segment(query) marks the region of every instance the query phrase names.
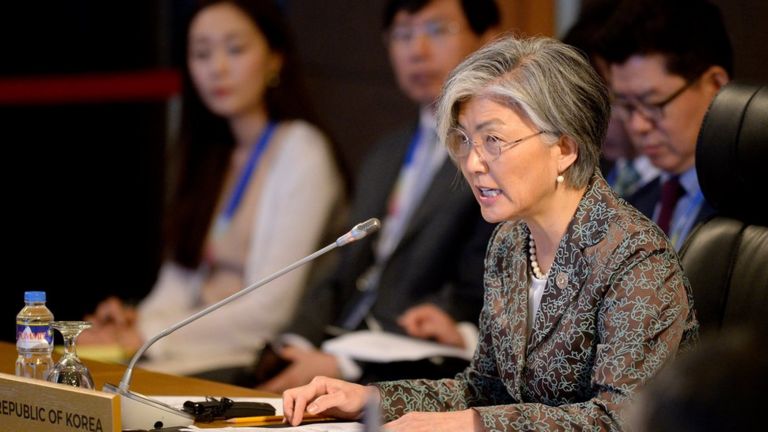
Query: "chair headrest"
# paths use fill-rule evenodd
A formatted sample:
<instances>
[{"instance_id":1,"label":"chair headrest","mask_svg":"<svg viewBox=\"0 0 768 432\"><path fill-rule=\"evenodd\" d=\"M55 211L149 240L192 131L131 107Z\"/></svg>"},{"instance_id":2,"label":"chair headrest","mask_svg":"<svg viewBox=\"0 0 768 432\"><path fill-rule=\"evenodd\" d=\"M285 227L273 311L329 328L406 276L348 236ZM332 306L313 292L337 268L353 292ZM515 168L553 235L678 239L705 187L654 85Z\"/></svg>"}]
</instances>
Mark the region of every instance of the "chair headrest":
<instances>
[{"instance_id":1,"label":"chair headrest","mask_svg":"<svg viewBox=\"0 0 768 432\"><path fill-rule=\"evenodd\" d=\"M768 86L732 82L722 88L713 100L704 119L698 138L696 152L696 167L700 185L707 200L721 215L737 218L746 222L768 225L768 176Z\"/></svg>"}]
</instances>

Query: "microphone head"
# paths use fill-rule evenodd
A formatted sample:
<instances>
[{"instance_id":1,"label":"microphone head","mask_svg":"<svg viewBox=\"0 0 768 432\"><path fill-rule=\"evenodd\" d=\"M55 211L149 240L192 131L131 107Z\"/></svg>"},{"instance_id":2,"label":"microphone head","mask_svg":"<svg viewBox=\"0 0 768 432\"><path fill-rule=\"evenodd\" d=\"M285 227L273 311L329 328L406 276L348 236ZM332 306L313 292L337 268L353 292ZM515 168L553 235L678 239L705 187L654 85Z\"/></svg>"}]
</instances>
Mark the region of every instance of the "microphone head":
<instances>
[{"instance_id":1,"label":"microphone head","mask_svg":"<svg viewBox=\"0 0 768 432\"><path fill-rule=\"evenodd\" d=\"M354 226L352 230L354 235L360 233L356 239L360 239L380 229L381 225L379 219L375 218L371 218Z\"/></svg>"},{"instance_id":2,"label":"microphone head","mask_svg":"<svg viewBox=\"0 0 768 432\"><path fill-rule=\"evenodd\" d=\"M339 237L336 241L336 246L339 247L355 241L359 240L376 231L381 227L380 221L376 218L371 218L354 226L349 232Z\"/></svg>"}]
</instances>

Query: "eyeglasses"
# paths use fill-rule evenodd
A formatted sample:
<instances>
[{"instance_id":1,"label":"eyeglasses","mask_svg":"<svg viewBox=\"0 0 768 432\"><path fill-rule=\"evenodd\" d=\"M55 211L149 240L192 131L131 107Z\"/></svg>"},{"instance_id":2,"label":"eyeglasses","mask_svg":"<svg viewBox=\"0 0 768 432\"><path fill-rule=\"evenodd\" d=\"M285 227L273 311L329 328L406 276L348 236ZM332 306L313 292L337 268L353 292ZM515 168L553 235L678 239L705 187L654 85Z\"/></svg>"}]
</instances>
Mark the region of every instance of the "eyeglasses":
<instances>
[{"instance_id":1,"label":"eyeglasses","mask_svg":"<svg viewBox=\"0 0 768 432\"><path fill-rule=\"evenodd\" d=\"M644 102L636 98L620 97L616 97L613 102L613 106L620 117L626 121L630 119L635 112L639 113L645 119L654 123L660 122L665 117L664 108L682 94L695 83L698 79L686 83L680 88L662 101L654 103Z\"/></svg>"},{"instance_id":2,"label":"eyeglasses","mask_svg":"<svg viewBox=\"0 0 768 432\"><path fill-rule=\"evenodd\" d=\"M417 35L421 34L434 41L438 41L448 36L457 34L460 30L460 26L457 22L437 21L428 21L419 25L397 25L391 28L385 35L386 39L391 43L405 44L411 42Z\"/></svg>"},{"instance_id":3,"label":"eyeglasses","mask_svg":"<svg viewBox=\"0 0 768 432\"><path fill-rule=\"evenodd\" d=\"M495 136L488 134L483 134L481 144L475 144L464 131L457 129L453 129L449 135L448 140L448 150L455 159L462 159L467 157L474 148L479 148L480 156L487 161L496 161L503 151L511 148L527 140L535 137L546 132L544 131L538 131L530 135L511 141L505 141Z\"/></svg>"}]
</instances>

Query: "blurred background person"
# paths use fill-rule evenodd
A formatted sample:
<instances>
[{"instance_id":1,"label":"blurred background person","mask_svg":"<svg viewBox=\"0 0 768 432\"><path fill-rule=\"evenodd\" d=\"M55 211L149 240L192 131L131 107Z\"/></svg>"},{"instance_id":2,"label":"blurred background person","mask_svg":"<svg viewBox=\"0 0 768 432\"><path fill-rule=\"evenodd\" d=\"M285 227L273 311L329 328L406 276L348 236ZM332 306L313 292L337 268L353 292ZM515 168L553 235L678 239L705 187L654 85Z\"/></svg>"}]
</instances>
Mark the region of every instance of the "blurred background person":
<instances>
[{"instance_id":1,"label":"blurred background person","mask_svg":"<svg viewBox=\"0 0 768 432\"><path fill-rule=\"evenodd\" d=\"M639 154L627 133L621 118L612 112L605 139L601 148L601 170L608 184L621 196L625 198L631 195L643 186L656 179L659 174L659 169L655 167L645 155ZM592 65L604 80L608 83L610 76L607 63L599 54L597 45L600 32L615 10L621 0L593 0L583 4L577 19L562 38L563 42L576 47L583 51Z\"/></svg>"},{"instance_id":2,"label":"blurred background person","mask_svg":"<svg viewBox=\"0 0 768 432\"><path fill-rule=\"evenodd\" d=\"M384 32L390 60L399 86L405 95L420 107L419 119L381 139L360 167L351 213L353 220L377 217L384 223L381 232L343 249L338 267L330 276L310 289L293 322L284 334L262 354L254 374L260 388L275 392L306 383L317 374L364 382L378 379L451 376L468 364L464 359L446 358L439 364L427 360L384 363L362 363L345 356L328 354L320 349L322 343L347 332L364 329L404 334L473 351L477 335L476 322L482 302L482 261L492 226L484 222L476 211L470 191L456 182L456 169L436 137L434 105L446 77L459 62L493 36L499 21L498 9L493 0L389 0L384 11Z\"/></svg>"},{"instance_id":3,"label":"blurred background person","mask_svg":"<svg viewBox=\"0 0 768 432\"><path fill-rule=\"evenodd\" d=\"M614 110L623 121L629 135L636 147L662 172L658 179L647 184L628 197L628 201L657 223L670 238L675 248L679 250L693 227L714 214L714 210L707 202L701 191L695 169L695 150L699 129L710 103L719 89L729 81L732 74L732 49L723 19L717 6L705 0L684 0L672 2L661 0L626 0L619 5L599 36L599 53L606 61L609 68Z\"/></svg>"},{"instance_id":4,"label":"blurred background person","mask_svg":"<svg viewBox=\"0 0 768 432\"><path fill-rule=\"evenodd\" d=\"M600 78L578 50L549 38L516 39L508 37L479 50L455 69L447 81L438 106L438 133L472 190L484 219L497 224L485 260L485 298L480 320L480 342L469 367L449 380L405 380L375 384L375 390L327 377L314 378L309 385L284 392L284 410L291 424L297 424L305 413L357 418L370 393L377 394L389 431L548 430L623 430L625 402L681 350L691 348L698 331L689 285L673 248L660 229L611 190L598 170L598 158L610 115L608 91Z\"/></svg>"},{"instance_id":5,"label":"blurred background person","mask_svg":"<svg viewBox=\"0 0 768 432\"><path fill-rule=\"evenodd\" d=\"M203 0L189 22L180 141L178 148L178 177L167 213L166 240L167 256L154 289L135 309L113 297L102 303L89 319L96 325L81 336L78 343L118 343L128 355L156 333L316 250L334 211L342 203L343 183L331 144L319 130L308 121L312 119L296 68L289 31L275 4L268 0ZM254 351L288 322L303 291L308 269L305 265L212 315L199 320L158 341L147 353L148 362L143 366L171 372L190 374L210 369L249 363Z\"/></svg>"}]
</instances>

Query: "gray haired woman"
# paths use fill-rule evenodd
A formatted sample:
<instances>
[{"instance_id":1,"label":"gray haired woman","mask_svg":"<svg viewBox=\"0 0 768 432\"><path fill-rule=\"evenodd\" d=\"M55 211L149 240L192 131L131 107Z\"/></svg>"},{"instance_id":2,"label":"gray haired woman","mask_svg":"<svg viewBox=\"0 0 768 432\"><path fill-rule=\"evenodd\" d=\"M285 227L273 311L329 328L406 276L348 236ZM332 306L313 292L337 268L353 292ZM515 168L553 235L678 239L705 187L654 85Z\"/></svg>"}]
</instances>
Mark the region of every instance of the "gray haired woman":
<instances>
[{"instance_id":1,"label":"gray haired woman","mask_svg":"<svg viewBox=\"0 0 768 432\"><path fill-rule=\"evenodd\" d=\"M485 263L485 303L480 319L480 344L469 367L453 379L385 382L366 387L320 377L306 386L284 392L285 415L293 425L301 421L304 411L357 419L368 396L378 397L390 430L547 430L566 429L621 430L623 407L635 391L656 374L664 364L695 339L698 327L692 307L691 291L672 246L656 226L613 193L597 169L598 153L608 123L609 103L607 91L585 59L571 47L548 38L517 39L508 36L485 47L459 65L445 85L438 109L438 131L476 198L486 221L499 223L490 244Z\"/></svg>"}]
</instances>

